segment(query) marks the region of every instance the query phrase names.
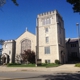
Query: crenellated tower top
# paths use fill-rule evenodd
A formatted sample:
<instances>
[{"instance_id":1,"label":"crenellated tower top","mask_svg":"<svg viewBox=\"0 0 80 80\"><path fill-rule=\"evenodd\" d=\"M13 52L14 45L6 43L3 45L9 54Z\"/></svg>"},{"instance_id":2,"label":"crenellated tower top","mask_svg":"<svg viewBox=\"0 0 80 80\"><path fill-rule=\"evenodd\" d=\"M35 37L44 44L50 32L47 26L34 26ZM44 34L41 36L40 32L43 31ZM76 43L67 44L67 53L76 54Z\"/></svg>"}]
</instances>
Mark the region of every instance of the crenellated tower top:
<instances>
[{"instance_id":1,"label":"crenellated tower top","mask_svg":"<svg viewBox=\"0 0 80 80\"><path fill-rule=\"evenodd\" d=\"M37 15L37 18L45 17L51 15L57 14L60 18L62 18L60 14L59 14L57 10L53 10L55 11L51 11L43 13Z\"/></svg>"}]
</instances>

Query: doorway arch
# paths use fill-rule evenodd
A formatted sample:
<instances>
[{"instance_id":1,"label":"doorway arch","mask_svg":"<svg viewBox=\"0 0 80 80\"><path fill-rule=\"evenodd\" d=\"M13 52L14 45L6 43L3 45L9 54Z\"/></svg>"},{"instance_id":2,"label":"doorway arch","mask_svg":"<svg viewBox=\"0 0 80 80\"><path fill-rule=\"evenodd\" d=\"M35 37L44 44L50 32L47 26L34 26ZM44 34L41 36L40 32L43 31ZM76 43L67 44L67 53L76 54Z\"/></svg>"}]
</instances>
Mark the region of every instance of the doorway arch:
<instances>
[{"instance_id":1,"label":"doorway arch","mask_svg":"<svg viewBox=\"0 0 80 80\"><path fill-rule=\"evenodd\" d=\"M10 59L9 55L7 53L3 53L5 54L2 54L2 64L6 64L9 63Z\"/></svg>"}]
</instances>

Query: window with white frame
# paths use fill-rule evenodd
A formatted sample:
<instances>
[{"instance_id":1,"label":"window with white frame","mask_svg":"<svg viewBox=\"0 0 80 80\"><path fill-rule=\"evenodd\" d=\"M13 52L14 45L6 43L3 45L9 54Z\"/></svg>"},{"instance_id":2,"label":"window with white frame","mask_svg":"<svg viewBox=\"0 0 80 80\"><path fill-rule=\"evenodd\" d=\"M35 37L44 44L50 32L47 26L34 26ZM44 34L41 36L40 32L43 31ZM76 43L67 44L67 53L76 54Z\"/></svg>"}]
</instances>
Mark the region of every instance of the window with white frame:
<instances>
[{"instance_id":1,"label":"window with white frame","mask_svg":"<svg viewBox=\"0 0 80 80\"><path fill-rule=\"evenodd\" d=\"M46 37L46 43L49 43L49 37Z\"/></svg>"},{"instance_id":2,"label":"window with white frame","mask_svg":"<svg viewBox=\"0 0 80 80\"><path fill-rule=\"evenodd\" d=\"M47 19L42 19L42 25L51 24L51 19L49 18L45 18Z\"/></svg>"},{"instance_id":3,"label":"window with white frame","mask_svg":"<svg viewBox=\"0 0 80 80\"><path fill-rule=\"evenodd\" d=\"M45 60L45 63L50 63L50 60Z\"/></svg>"},{"instance_id":4,"label":"window with white frame","mask_svg":"<svg viewBox=\"0 0 80 80\"><path fill-rule=\"evenodd\" d=\"M45 19L42 20L42 25L45 25Z\"/></svg>"},{"instance_id":5,"label":"window with white frame","mask_svg":"<svg viewBox=\"0 0 80 80\"><path fill-rule=\"evenodd\" d=\"M48 27L46 28L45 29L45 33L49 32L48 31Z\"/></svg>"},{"instance_id":6,"label":"window with white frame","mask_svg":"<svg viewBox=\"0 0 80 80\"><path fill-rule=\"evenodd\" d=\"M71 47L76 47L76 44L71 44Z\"/></svg>"},{"instance_id":7,"label":"window with white frame","mask_svg":"<svg viewBox=\"0 0 80 80\"><path fill-rule=\"evenodd\" d=\"M50 18L47 18L46 20L46 24L50 24L51 22Z\"/></svg>"},{"instance_id":8,"label":"window with white frame","mask_svg":"<svg viewBox=\"0 0 80 80\"><path fill-rule=\"evenodd\" d=\"M50 46L46 47L45 48L45 54L50 54Z\"/></svg>"}]
</instances>

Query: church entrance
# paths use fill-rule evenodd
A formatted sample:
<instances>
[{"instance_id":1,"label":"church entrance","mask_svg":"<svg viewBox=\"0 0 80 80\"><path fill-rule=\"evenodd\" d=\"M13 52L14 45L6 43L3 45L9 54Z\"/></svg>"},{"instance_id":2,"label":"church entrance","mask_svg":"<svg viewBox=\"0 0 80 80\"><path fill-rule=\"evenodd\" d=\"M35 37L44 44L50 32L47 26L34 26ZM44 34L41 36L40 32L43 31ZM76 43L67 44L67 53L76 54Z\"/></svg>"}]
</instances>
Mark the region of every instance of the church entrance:
<instances>
[{"instance_id":1,"label":"church entrance","mask_svg":"<svg viewBox=\"0 0 80 80\"><path fill-rule=\"evenodd\" d=\"M4 55L2 58L2 62L3 64L6 63L6 57Z\"/></svg>"},{"instance_id":2,"label":"church entrance","mask_svg":"<svg viewBox=\"0 0 80 80\"><path fill-rule=\"evenodd\" d=\"M9 54L8 56L5 52L2 56L2 64L6 64L9 63L10 59L9 58Z\"/></svg>"},{"instance_id":3,"label":"church entrance","mask_svg":"<svg viewBox=\"0 0 80 80\"><path fill-rule=\"evenodd\" d=\"M65 55L63 51L61 51L61 63L64 64L65 62Z\"/></svg>"},{"instance_id":4,"label":"church entrance","mask_svg":"<svg viewBox=\"0 0 80 80\"><path fill-rule=\"evenodd\" d=\"M78 56L77 52L72 52L68 54L68 63L76 63L80 62L79 56Z\"/></svg>"}]
</instances>

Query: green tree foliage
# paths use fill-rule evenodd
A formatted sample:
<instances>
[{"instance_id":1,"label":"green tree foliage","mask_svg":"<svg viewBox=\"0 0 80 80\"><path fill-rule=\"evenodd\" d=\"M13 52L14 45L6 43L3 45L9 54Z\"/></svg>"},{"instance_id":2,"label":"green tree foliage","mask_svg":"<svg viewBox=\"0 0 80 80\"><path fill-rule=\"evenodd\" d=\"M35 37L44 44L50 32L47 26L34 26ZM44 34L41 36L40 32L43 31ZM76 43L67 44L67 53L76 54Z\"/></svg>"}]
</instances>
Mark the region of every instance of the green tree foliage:
<instances>
[{"instance_id":1,"label":"green tree foliage","mask_svg":"<svg viewBox=\"0 0 80 80\"><path fill-rule=\"evenodd\" d=\"M6 0L0 0L0 7L4 5L6 2Z\"/></svg>"},{"instance_id":2,"label":"green tree foliage","mask_svg":"<svg viewBox=\"0 0 80 80\"><path fill-rule=\"evenodd\" d=\"M6 2L6 0L0 0L0 7L2 7ZM18 5L17 0L11 0L17 7L19 4Z\"/></svg>"},{"instance_id":3,"label":"green tree foliage","mask_svg":"<svg viewBox=\"0 0 80 80\"><path fill-rule=\"evenodd\" d=\"M12 0L12 1L17 7L19 5L16 0Z\"/></svg>"},{"instance_id":4,"label":"green tree foliage","mask_svg":"<svg viewBox=\"0 0 80 80\"><path fill-rule=\"evenodd\" d=\"M24 54L21 54L22 58L22 62L27 62L28 61L30 63L35 63L35 52L30 50L29 48L29 50L25 51L27 50L24 50Z\"/></svg>"},{"instance_id":5,"label":"green tree foliage","mask_svg":"<svg viewBox=\"0 0 80 80\"><path fill-rule=\"evenodd\" d=\"M74 7L72 7L74 12L80 13L80 0L67 0L68 4L69 3Z\"/></svg>"},{"instance_id":6,"label":"green tree foliage","mask_svg":"<svg viewBox=\"0 0 80 80\"><path fill-rule=\"evenodd\" d=\"M67 2L71 4L72 6L73 4L73 11L75 12L79 12L80 14L80 0L67 0ZM18 5L17 0L12 0L15 5L18 6L19 4Z\"/></svg>"}]
</instances>

